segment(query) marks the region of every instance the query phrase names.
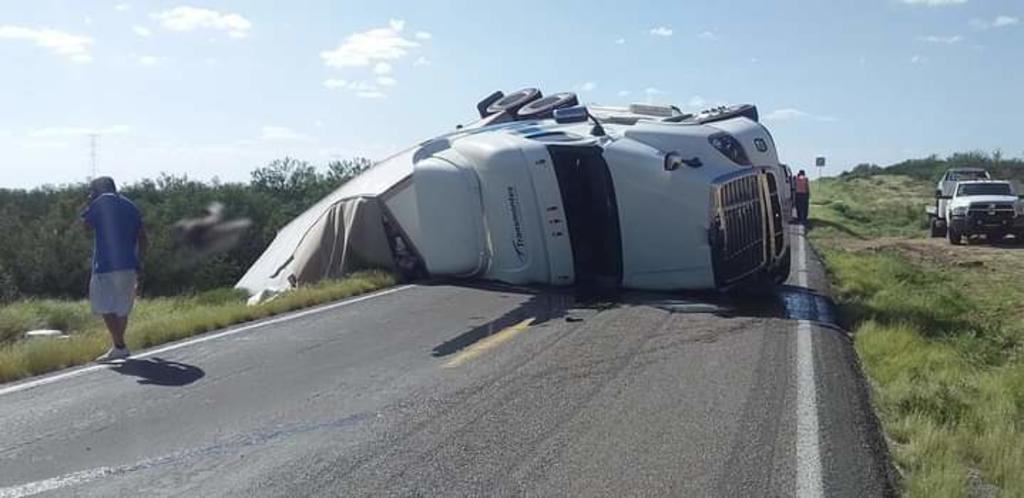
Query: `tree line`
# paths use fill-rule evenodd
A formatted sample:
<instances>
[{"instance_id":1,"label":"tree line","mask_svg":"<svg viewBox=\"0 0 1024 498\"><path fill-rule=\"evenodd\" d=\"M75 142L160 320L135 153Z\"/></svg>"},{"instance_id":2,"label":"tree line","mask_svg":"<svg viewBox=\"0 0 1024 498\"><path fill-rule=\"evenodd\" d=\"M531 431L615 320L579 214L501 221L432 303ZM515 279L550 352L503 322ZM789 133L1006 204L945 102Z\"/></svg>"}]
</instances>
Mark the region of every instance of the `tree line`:
<instances>
[{"instance_id":1,"label":"tree line","mask_svg":"<svg viewBox=\"0 0 1024 498\"><path fill-rule=\"evenodd\" d=\"M937 182L947 169L958 167L979 168L986 169L994 179L1011 180L1017 182L1019 187L1024 187L1024 158L1006 158L1001 151L996 150L990 153L982 151L960 152L952 154L943 159L935 155L917 159L910 159L885 167L867 163L859 164L850 170L842 173L840 177L867 177L881 174L904 175L917 179Z\"/></svg>"},{"instance_id":2,"label":"tree line","mask_svg":"<svg viewBox=\"0 0 1024 498\"><path fill-rule=\"evenodd\" d=\"M321 169L305 161L285 157L253 171L248 183L201 182L184 176L163 174L156 178L118 186L121 193L133 200L142 212L149 234L149 246L144 255L139 291L148 296L177 295L233 285L269 244L279 229L320 199L372 165L364 158L331 162ZM80 298L86 296L91 262L92 238L77 217L87 195L87 183L45 186L29 190L0 189L0 302L26 297ZM180 248L176 248L172 228L180 219L204 216L207 205L217 201L224 205L226 218L248 218L253 222L237 245L228 251L197 260L183 256Z\"/></svg>"}]
</instances>

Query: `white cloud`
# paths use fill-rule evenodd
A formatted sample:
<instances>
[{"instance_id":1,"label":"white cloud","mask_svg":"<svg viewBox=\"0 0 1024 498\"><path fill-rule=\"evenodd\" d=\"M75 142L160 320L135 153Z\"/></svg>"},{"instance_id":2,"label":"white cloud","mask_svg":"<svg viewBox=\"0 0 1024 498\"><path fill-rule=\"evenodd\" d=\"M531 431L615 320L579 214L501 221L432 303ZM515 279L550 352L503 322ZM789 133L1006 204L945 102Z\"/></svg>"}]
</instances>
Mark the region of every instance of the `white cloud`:
<instances>
[{"instance_id":1,"label":"white cloud","mask_svg":"<svg viewBox=\"0 0 1024 498\"><path fill-rule=\"evenodd\" d=\"M626 42L625 38L618 38L615 42L615 44L620 45L624 45Z\"/></svg>"},{"instance_id":2,"label":"white cloud","mask_svg":"<svg viewBox=\"0 0 1024 498\"><path fill-rule=\"evenodd\" d=\"M1004 27L1019 24L1019 18L1005 15L1001 15L996 17L996 19L992 22L993 27Z\"/></svg>"},{"instance_id":3,"label":"white cloud","mask_svg":"<svg viewBox=\"0 0 1024 498\"><path fill-rule=\"evenodd\" d=\"M616 94L620 97L627 97L632 93L628 90L621 90Z\"/></svg>"},{"instance_id":4,"label":"white cloud","mask_svg":"<svg viewBox=\"0 0 1024 498\"><path fill-rule=\"evenodd\" d=\"M326 65L332 67L364 67L379 61L387 61L400 59L408 54L409 50L417 48L419 43L402 37L400 33L404 27L404 21L391 20L388 28L377 28L349 35L344 42L335 49L320 52L320 54Z\"/></svg>"},{"instance_id":5,"label":"white cloud","mask_svg":"<svg viewBox=\"0 0 1024 498\"><path fill-rule=\"evenodd\" d=\"M646 97L646 103L652 103L655 96L662 95L668 93L664 91L655 87L649 87L643 90Z\"/></svg>"},{"instance_id":6,"label":"white cloud","mask_svg":"<svg viewBox=\"0 0 1024 498\"><path fill-rule=\"evenodd\" d=\"M926 62L927 62L927 58L924 57L918 54L915 54L911 56L910 61L911 64L920 64Z\"/></svg>"},{"instance_id":7,"label":"white cloud","mask_svg":"<svg viewBox=\"0 0 1024 498\"><path fill-rule=\"evenodd\" d=\"M1000 15L991 20L977 19L977 18L970 20L969 25L973 28L979 30L986 30L992 28L1000 28L1014 26L1019 24L1019 18L1006 15Z\"/></svg>"},{"instance_id":8,"label":"white cloud","mask_svg":"<svg viewBox=\"0 0 1024 498\"><path fill-rule=\"evenodd\" d=\"M146 55L138 58L138 63L143 66L154 66L162 64L166 59L163 57L159 57L150 55Z\"/></svg>"},{"instance_id":9,"label":"white cloud","mask_svg":"<svg viewBox=\"0 0 1024 498\"><path fill-rule=\"evenodd\" d=\"M83 20L83 23L87 25L92 25L94 21L92 17L90 16L85 16Z\"/></svg>"},{"instance_id":10,"label":"white cloud","mask_svg":"<svg viewBox=\"0 0 1024 498\"><path fill-rule=\"evenodd\" d=\"M250 21L236 13L223 13L212 10L188 6L179 6L169 10L152 14L151 17L160 21L165 28L174 31L193 31L203 29L210 29L227 32L233 38L243 38L247 35L252 26Z\"/></svg>"},{"instance_id":11,"label":"white cloud","mask_svg":"<svg viewBox=\"0 0 1024 498\"><path fill-rule=\"evenodd\" d=\"M424 56L419 56L413 64L415 66L426 66L431 64L430 60Z\"/></svg>"},{"instance_id":12,"label":"white cloud","mask_svg":"<svg viewBox=\"0 0 1024 498\"><path fill-rule=\"evenodd\" d=\"M151 30L147 28L142 26L137 25L132 27L132 31L137 35L141 37L148 37L152 34Z\"/></svg>"},{"instance_id":13,"label":"white cloud","mask_svg":"<svg viewBox=\"0 0 1024 498\"><path fill-rule=\"evenodd\" d=\"M343 79L336 79L332 78L324 81L323 84L327 89L333 89L348 88L349 82Z\"/></svg>"},{"instance_id":14,"label":"white cloud","mask_svg":"<svg viewBox=\"0 0 1024 498\"><path fill-rule=\"evenodd\" d=\"M62 149L67 148L71 145L67 141L55 140L44 140L34 139L32 140L25 141L20 144L23 148L32 149Z\"/></svg>"},{"instance_id":15,"label":"white cloud","mask_svg":"<svg viewBox=\"0 0 1024 498\"><path fill-rule=\"evenodd\" d=\"M377 85L386 86L392 86L396 85L397 81L395 78L388 76L380 76L376 78Z\"/></svg>"},{"instance_id":16,"label":"white cloud","mask_svg":"<svg viewBox=\"0 0 1024 498\"><path fill-rule=\"evenodd\" d=\"M665 37L669 37L673 35L673 31L671 28L663 26L659 26L650 29L649 32L652 35Z\"/></svg>"},{"instance_id":17,"label":"white cloud","mask_svg":"<svg viewBox=\"0 0 1024 498\"><path fill-rule=\"evenodd\" d=\"M688 101L687 106L695 108L701 108L705 106L708 102L702 97L698 95L693 97Z\"/></svg>"},{"instance_id":18,"label":"white cloud","mask_svg":"<svg viewBox=\"0 0 1024 498\"><path fill-rule=\"evenodd\" d=\"M432 38L432 34L428 32L424 31L417 31L414 35L416 39L425 40L433 39Z\"/></svg>"},{"instance_id":19,"label":"white cloud","mask_svg":"<svg viewBox=\"0 0 1024 498\"><path fill-rule=\"evenodd\" d=\"M121 12L129 10L131 7L131 5L126 3L122 3L115 5L114 10L117 11L121 11Z\"/></svg>"},{"instance_id":20,"label":"white cloud","mask_svg":"<svg viewBox=\"0 0 1024 498\"><path fill-rule=\"evenodd\" d=\"M90 127L62 126L42 128L29 132L28 136L36 138L75 137L86 136L94 134L101 135L124 135L132 133L133 128L127 125L113 125L105 127Z\"/></svg>"},{"instance_id":21,"label":"white cloud","mask_svg":"<svg viewBox=\"0 0 1024 498\"><path fill-rule=\"evenodd\" d=\"M591 92L597 88L597 84L593 81L589 81L581 84L576 87L581 92Z\"/></svg>"},{"instance_id":22,"label":"white cloud","mask_svg":"<svg viewBox=\"0 0 1024 498\"><path fill-rule=\"evenodd\" d=\"M793 108L783 108L774 110L765 116L765 121L782 121L809 120L821 122L834 122L838 120L830 116L817 115Z\"/></svg>"},{"instance_id":23,"label":"white cloud","mask_svg":"<svg viewBox=\"0 0 1024 498\"><path fill-rule=\"evenodd\" d=\"M374 67L374 73L379 75L388 74L392 72L392 65L386 62L378 62Z\"/></svg>"},{"instance_id":24,"label":"white cloud","mask_svg":"<svg viewBox=\"0 0 1024 498\"><path fill-rule=\"evenodd\" d=\"M39 47L44 48L56 55L64 56L77 63L87 63L92 61L90 50L94 42L90 37L74 35L64 32L47 28L37 29L3 24L0 28L0 39L4 39L30 41Z\"/></svg>"},{"instance_id":25,"label":"white cloud","mask_svg":"<svg viewBox=\"0 0 1024 498\"><path fill-rule=\"evenodd\" d=\"M295 131L287 127L275 126L264 126L261 130L261 134L260 139L266 141L282 141L305 142L311 142L315 140L312 137Z\"/></svg>"},{"instance_id":26,"label":"white cloud","mask_svg":"<svg viewBox=\"0 0 1024 498\"><path fill-rule=\"evenodd\" d=\"M943 44L952 45L960 42L964 39L961 35L943 36L929 35L920 37L919 36L919 40L930 43Z\"/></svg>"},{"instance_id":27,"label":"white cloud","mask_svg":"<svg viewBox=\"0 0 1024 498\"><path fill-rule=\"evenodd\" d=\"M935 6L939 6L954 5L963 4L967 2L967 0L902 0L903 3L913 5L921 5L934 7Z\"/></svg>"},{"instance_id":28,"label":"white cloud","mask_svg":"<svg viewBox=\"0 0 1024 498\"><path fill-rule=\"evenodd\" d=\"M698 34L698 38L710 41L717 40L718 36L714 32L706 30Z\"/></svg>"},{"instance_id":29,"label":"white cloud","mask_svg":"<svg viewBox=\"0 0 1024 498\"><path fill-rule=\"evenodd\" d=\"M330 90L345 90L361 98L383 98L387 95L382 92L378 86L372 83L365 81L350 81L342 79L328 79L323 82L323 85Z\"/></svg>"}]
</instances>

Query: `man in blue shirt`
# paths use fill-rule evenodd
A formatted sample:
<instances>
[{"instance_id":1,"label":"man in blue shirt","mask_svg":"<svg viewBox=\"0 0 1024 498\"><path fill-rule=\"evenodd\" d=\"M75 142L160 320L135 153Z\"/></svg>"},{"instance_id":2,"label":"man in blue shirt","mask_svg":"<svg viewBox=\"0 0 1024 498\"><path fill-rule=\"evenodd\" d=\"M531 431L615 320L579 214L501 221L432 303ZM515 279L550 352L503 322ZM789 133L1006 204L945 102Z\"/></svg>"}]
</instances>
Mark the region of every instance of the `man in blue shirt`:
<instances>
[{"instance_id":1,"label":"man in blue shirt","mask_svg":"<svg viewBox=\"0 0 1024 498\"><path fill-rule=\"evenodd\" d=\"M89 292L92 312L103 317L113 342L111 349L96 360L102 362L127 358L130 354L124 340L129 315L134 305L141 252L148 242L140 211L131 201L117 192L114 181L109 177L98 177L90 183L89 200L81 215L85 225L94 232L94 244Z\"/></svg>"}]
</instances>

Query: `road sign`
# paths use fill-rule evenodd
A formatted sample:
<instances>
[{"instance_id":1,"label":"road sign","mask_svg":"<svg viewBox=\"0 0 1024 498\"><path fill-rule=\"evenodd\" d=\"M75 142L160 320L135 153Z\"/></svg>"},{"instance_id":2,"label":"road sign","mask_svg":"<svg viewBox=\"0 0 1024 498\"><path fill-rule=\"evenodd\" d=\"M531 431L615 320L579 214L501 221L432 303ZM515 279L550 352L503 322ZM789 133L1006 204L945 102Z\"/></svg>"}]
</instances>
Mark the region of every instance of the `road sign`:
<instances>
[{"instance_id":1,"label":"road sign","mask_svg":"<svg viewBox=\"0 0 1024 498\"><path fill-rule=\"evenodd\" d=\"M822 156L820 156L816 158L815 165L818 167L825 167L826 163L826 158Z\"/></svg>"}]
</instances>

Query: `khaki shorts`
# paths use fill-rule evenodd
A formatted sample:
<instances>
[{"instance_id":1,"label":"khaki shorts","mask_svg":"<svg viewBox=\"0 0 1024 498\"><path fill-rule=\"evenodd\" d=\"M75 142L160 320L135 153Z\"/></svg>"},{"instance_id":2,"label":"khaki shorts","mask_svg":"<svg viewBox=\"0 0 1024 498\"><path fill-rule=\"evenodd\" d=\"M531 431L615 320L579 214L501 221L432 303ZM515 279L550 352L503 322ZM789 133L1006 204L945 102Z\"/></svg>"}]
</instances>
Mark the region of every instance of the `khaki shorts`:
<instances>
[{"instance_id":1,"label":"khaki shorts","mask_svg":"<svg viewBox=\"0 0 1024 498\"><path fill-rule=\"evenodd\" d=\"M122 270L105 273L93 273L90 282L89 291L92 313L97 315L112 314L123 317L128 316L134 306L137 284L137 276L135 270Z\"/></svg>"}]
</instances>

